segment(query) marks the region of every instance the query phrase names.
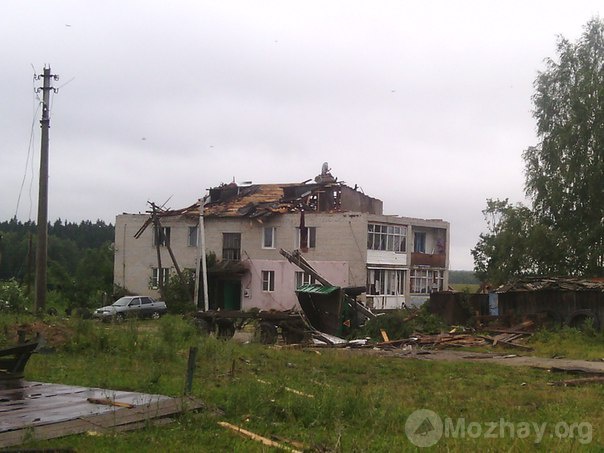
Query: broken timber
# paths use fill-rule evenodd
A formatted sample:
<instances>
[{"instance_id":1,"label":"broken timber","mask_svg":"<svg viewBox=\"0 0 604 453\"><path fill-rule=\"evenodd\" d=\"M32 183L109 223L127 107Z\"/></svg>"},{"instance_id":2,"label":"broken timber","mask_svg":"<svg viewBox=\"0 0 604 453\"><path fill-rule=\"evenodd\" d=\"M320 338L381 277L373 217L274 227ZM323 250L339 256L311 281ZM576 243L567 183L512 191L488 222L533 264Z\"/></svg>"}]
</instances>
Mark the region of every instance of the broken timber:
<instances>
[{"instance_id":1,"label":"broken timber","mask_svg":"<svg viewBox=\"0 0 604 453\"><path fill-rule=\"evenodd\" d=\"M223 427L231 430L243 436L261 443L264 445L275 448L296 453L302 453L302 451L295 449L283 444L264 437L235 425L223 421L219 421L218 424Z\"/></svg>"},{"instance_id":2,"label":"broken timber","mask_svg":"<svg viewBox=\"0 0 604 453\"><path fill-rule=\"evenodd\" d=\"M80 387L17 380L0 387L0 448L18 445L30 440L44 440L91 431L103 433L138 429L149 424L164 424L169 416L189 410L194 410L206 407L200 400L188 398L176 398L132 392Z\"/></svg>"}]
</instances>

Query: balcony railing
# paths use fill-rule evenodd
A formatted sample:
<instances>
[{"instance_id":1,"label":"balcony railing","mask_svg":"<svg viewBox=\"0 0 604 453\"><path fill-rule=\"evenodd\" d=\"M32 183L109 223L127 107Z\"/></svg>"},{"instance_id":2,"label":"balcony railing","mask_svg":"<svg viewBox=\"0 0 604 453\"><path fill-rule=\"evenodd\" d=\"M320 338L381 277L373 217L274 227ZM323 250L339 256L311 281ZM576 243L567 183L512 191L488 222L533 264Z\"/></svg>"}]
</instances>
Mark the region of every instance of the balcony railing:
<instances>
[{"instance_id":1,"label":"balcony railing","mask_svg":"<svg viewBox=\"0 0 604 453\"><path fill-rule=\"evenodd\" d=\"M433 267L444 268L446 263L446 254L430 254L415 252L411 252L411 266L428 266Z\"/></svg>"}]
</instances>

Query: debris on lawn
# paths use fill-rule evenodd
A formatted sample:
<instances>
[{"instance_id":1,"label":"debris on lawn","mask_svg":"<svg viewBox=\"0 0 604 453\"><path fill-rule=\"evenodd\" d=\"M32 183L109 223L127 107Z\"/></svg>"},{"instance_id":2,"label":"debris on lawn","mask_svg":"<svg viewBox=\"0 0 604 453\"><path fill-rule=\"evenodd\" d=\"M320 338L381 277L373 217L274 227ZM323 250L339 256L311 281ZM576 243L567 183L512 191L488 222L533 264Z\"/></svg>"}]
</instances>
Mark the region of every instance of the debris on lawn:
<instances>
[{"instance_id":1,"label":"debris on lawn","mask_svg":"<svg viewBox=\"0 0 604 453\"><path fill-rule=\"evenodd\" d=\"M402 349L409 353L413 348L426 349L433 349L498 346L498 345L530 351L532 348L522 343L532 335L535 325L533 321L529 320L508 328L494 328L484 327L479 334L472 329L461 326L455 326L447 333L430 334L415 332L405 338L391 340L388 331L382 328L378 330L383 341L374 342L367 338L347 340L317 331L312 332L313 347L344 348Z\"/></svg>"},{"instance_id":2,"label":"debris on lawn","mask_svg":"<svg viewBox=\"0 0 604 453\"><path fill-rule=\"evenodd\" d=\"M313 398L316 397L312 394L310 394L285 386L284 385L284 390L297 395L302 396L309 398ZM256 378L257 382L267 385L271 385L270 383L266 381L259 378Z\"/></svg>"},{"instance_id":3,"label":"debris on lawn","mask_svg":"<svg viewBox=\"0 0 604 453\"><path fill-rule=\"evenodd\" d=\"M578 386L586 384L599 383L604 383L604 376L595 376L591 377L576 379L559 381L553 382L549 382L548 385L557 386Z\"/></svg>"},{"instance_id":4,"label":"debris on lawn","mask_svg":"<svg viewBox=\"0 0 604 453\"><path fill-rule=\"evenodd\" d=\"M231 430L243 436L253 440L261 443L267 446L291 452L302 453L302 451L295 448L290 447L284 443L286 441L281 441L282 443L277 442L265 437L259 435L250 431L224 421L219 421L218 424L223 427Z\"/></svg>"},{"instance_id":5,"label":"debris on lawn","mask_svg":"<svg viewBox=\"0 0 604 453\"><path fill-rule=\"evenodd\" d=\"M88 400L87 401L92 404L96 404L112 406L119 407L128 408L130 409L135 407L137 407L133 404L122 402L117 401L106 398L94 398L90 397L86 399Z\"/></svg>"}]
</instances>

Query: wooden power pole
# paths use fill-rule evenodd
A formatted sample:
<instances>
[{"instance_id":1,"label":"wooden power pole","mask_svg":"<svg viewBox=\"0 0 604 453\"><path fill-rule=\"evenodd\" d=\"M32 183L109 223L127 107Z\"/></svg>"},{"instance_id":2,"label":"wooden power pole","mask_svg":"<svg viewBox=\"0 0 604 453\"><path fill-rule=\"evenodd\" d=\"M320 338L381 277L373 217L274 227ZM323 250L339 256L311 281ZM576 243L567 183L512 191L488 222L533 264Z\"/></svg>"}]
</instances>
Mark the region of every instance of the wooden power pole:
<instances>
[{"instance_id":1,"label":"wooden power pole","mask_svg":"<svg viewBox=\"0 0 604 453\"><path fill-rule=\"evenodd\" d=\"M43 96L42 105L41 134L41 146L38 205L37 230L36 257L36 297L35 304L36 312L42 312L45 308L46 302L47 280L47 262L48 210L48 163L50 115L49 108L50 90L57 92L55 88L51 87L51 79L58 80L58 76L51 74L50 66L44 68L43 75L36 76L37 81L43 78L43 84L42 88L37 88L37 92L42 91Z\"/></svg>"}]
</instances>

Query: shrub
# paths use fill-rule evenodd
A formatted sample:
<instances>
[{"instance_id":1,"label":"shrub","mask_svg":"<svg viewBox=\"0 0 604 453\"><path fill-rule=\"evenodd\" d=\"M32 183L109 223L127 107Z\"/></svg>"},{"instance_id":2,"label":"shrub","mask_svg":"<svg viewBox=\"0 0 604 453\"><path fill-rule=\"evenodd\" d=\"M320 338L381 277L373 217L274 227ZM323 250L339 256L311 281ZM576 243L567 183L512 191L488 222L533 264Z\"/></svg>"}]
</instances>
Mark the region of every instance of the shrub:
<instances>
[{"instance_id":1,"label":"shrub","mask_svg":"<svg viewBox=\"0 0 604 453\"><path fill-rule=\"evenodd\" d=\"M21 312L26 311L30 304L30 301L23 289L15 279L11 279L0 283L0 310L6 310L14 312Z\"/></svg>"},{"instance_id":2,"label":"shrub","mask_svg":"<svg viewBox=\"0 0 604 453\"><path fill-rule=\"evenodd\" d=\"M172 275L165 284L162 291L162 298L166 303L168 310L172 313L186 313L196 310L191 300L194 292L195 279L193 273L187 270L182 272L182 279L177 275Z\"/></svg>"},{"instance_id":3,"label":"shrub","mask_svg":"<svg viewBox=\"0 0 604 453\"><path fill-rule=\"evenodd\" d=\"M394 311L383 314L369 320L365 325L363 329L363 333L375 340L382 341L381 330L382 329L386 331L390 339L397 339L406 338L411 334L413 330L409 322L404 320L409 316L409 310L394 310Z\"/></svg>"},{"instance_id":4,"label":"shrub","mask_svg":"<svg viewBox=\"0 0 604 453\"><path fill-rule=\"evenodd\" d=\"M394 310L378 316L368 321L363 328L363 333L375 340L379 341L383 341L380 330L384 329L391 340L408 338L414 332L418 332L428 334L436 334L441 332L445 327L445 323L439 316L429 313L425 303L420 309L410 309Z\"/></svg>"}]
</instances>

